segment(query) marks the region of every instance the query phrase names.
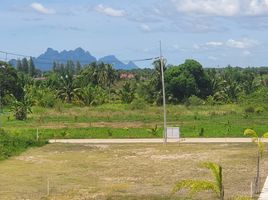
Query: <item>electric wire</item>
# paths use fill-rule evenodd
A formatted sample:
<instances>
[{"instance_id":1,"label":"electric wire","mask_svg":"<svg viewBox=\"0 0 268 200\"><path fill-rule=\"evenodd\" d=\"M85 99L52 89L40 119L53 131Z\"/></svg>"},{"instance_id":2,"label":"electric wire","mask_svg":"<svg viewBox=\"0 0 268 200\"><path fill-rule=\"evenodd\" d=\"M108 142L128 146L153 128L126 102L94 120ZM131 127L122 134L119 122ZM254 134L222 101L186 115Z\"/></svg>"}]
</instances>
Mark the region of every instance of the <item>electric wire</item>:
<instances>
[{"instance_id":1,"label":"electric wire","mask_svg":"<svg viewBox=\"0 0 268 200\"><path fill-rule=\"evenodd\" d=\"M82 63L84 62L88 62L88 60L74 59L55 59L53 60L49 58L40 58L28 55L17 53L4 51L0 50L0 54L1 53L5 55L5 58L1 58L4 59L2 60L7 59L8 55L14 56L18 58L17 59L13 58L13 59L17 60L21 57L26 58L32 58L36 64L53 64L53 62L64 63L71 60L76 61L78 61ZM135 59L125 60L118 60L123 63L136 62L142 62L154 60L159 59L159 57L152 57L148 58ZM115 62L111 62L109 63L115 64Z\"/></svg>"}]
</instances>

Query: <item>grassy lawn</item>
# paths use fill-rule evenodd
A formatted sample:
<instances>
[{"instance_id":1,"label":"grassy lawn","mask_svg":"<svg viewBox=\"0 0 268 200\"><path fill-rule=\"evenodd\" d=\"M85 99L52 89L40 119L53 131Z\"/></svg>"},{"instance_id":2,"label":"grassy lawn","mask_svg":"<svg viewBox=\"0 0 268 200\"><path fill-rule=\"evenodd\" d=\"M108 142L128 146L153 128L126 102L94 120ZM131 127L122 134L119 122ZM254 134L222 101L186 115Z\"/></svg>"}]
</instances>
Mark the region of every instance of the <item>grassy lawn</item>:
<instances>
[{"instance_id":1,"label":"grassy lawn","mask_svg":"<svg viewBox=\"0 0 268 200\"><path fill-rule=\"evenodd\" d=\"M36 129L39 128L41 136L46 139L49 138L139 138L162 137L162 107L152 106L148 106L141 110L132 110L129 105L115 104L105 104L105 105L94 107L82 107L67 105L62 105L61 107L49 108L34 107L33 114L29 114L29 119L25 121L20 121L14 120L12 114L7 111L1 118L4 129L16 134L29 134L34 137L36 133ZM181 105L168 105L167 110L167 121L169 126L180 126L183 137L199 137L202 128L204 131L203 137L241 137L244 129L251 128L261 133L268 131L268 112L258 113L250 113L246 114L243 106L232 104L233 105L209 106L194 106L188 107ZM148 129L154 127L158 125L159 129L155 136L148 132Z\"/></svg>"},{"instance_id":2,"label":"grassy lawn","mask_svg":"<svg viewBox=\"0 0 268 200\"><path fill-rule=\"evenodd\" d=\"M151 200L156 199L175 199L186 200L186 195L185 191L180 192L170 197L171 189L176 181L187 179L211 179L210 172L198 167L201 162L209 161L216 162L222 165L223 171L226 198L237 195L250 195L250 184L255 174L256 146L253 144L170 144L166 146L159 144L93 145L50 144L40 148L34 148L27 151L18 156L0 162L0 199L48 199L52 200L79 199L147 199ZM192 197L193 200L210 199L215 199L214 195L208 192L202 192L202 194ZM49 179L50 191L50 195L47 197L47 179ZM265 178L266 171L262 168L261 173L263 182ZM266 155L261 166L266 165L268 161Z\"/></svg>"}]
</instances>

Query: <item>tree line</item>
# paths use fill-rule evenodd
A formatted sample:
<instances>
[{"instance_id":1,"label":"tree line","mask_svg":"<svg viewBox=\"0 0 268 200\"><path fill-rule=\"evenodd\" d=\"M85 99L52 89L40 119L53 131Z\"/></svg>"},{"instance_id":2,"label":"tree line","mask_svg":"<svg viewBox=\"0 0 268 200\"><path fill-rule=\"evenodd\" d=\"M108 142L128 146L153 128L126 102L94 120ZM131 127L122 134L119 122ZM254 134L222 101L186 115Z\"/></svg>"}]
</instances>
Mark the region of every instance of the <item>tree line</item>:
<instances>
[{"instance_id":1,"label":"tree line","mask_svg":"<svg viewBox=\"0 0 268 200\"><path fill-rule=\"evenodd\" d=\"M162 89L160 59L153 62L154 69L137 69L126 72L122 70L115 70L110 64L98 63L94 63L83 66L78 62L69 61L65 64L54 62L51 71L43 72L42 78L34 78L41 75L35 67L32 59L27 60L26 58L18 61L16 69L7 63L0 61L0 86L1 104L12 107L17 112L30 112L30 106L35 105L46 107L52 107L59 102L63 102L85 106L92 106L107 103L121 103L130 104L139 107L149 104L162 105ZM164 74L166 86L166 99L169 104L179 104L183 103L187 105L218 104L237 103L243 101L254 101L267 102L268 98L267 92L268 80L268 68L242 68L229 66L225 68L205 68L196 60L189 59L179 65L167 66L164 61ZM120 78L120 73L129 73L133 74L135 78L131 79L124 79ZM17 118L25 119L28 116L24 114L19 114Z\"/></svg>"}]
</instances>

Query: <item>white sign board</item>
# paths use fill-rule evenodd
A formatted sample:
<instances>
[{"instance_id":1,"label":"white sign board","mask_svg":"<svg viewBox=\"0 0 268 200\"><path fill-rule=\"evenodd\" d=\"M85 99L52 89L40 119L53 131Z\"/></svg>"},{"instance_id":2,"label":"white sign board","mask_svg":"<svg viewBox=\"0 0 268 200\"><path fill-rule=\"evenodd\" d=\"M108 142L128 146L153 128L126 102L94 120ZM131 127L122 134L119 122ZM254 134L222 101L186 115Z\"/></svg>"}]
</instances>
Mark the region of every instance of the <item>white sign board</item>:
<instances>
[{"instance_id":1,"label":"white sign board","mask_svg":"<svg viewBox=\"0 0 268 200\"><path fill-rule=\"evenodd\" d=\"M167 138L174 138L179 139L180 135L180 131L179 127L167 127Z\"/></svg>"}]
</instances>

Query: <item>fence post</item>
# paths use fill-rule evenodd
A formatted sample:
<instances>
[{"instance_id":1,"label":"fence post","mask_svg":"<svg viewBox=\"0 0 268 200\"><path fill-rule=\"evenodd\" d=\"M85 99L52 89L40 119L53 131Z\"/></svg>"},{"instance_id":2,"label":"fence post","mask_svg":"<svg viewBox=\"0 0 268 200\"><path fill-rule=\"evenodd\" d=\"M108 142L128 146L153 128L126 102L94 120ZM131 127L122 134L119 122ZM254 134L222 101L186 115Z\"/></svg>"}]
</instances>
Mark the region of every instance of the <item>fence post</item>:
<instances>
[{"instance_id":1,"label":"fence post","mask_svg":"<svg viewBox=\"0 0 268 200\"><path fill-rule=\"evenodd\" d=\"M47 196L51 195L50 194L50 185L49 178L47 178Z\"/></svg>"}]
</instances>

